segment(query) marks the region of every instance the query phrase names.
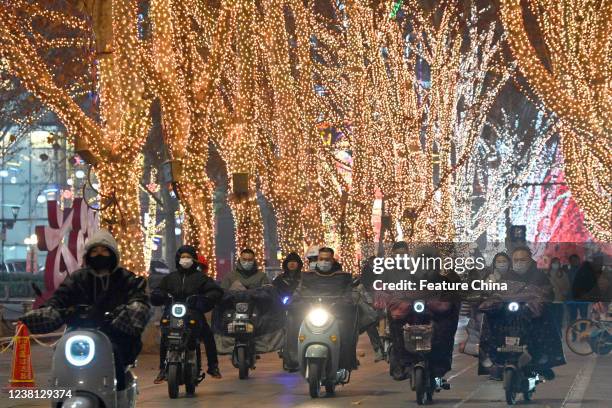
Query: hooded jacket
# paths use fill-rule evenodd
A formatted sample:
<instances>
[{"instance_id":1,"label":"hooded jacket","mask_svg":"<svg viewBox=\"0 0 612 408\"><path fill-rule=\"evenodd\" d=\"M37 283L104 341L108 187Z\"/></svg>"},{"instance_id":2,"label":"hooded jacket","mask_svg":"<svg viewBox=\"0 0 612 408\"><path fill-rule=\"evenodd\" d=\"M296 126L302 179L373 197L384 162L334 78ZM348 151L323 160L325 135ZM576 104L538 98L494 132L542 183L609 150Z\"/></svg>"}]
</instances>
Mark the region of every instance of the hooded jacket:
<instances>
[{"instance_id":1,"label":"hooded jacket","mask_svg":"<svg viewBox=\"0 0 612 408\"><path fill-rule=\"evenodd\" d=\"M149 301L146 291L146 281L120 266L120 256L115 239L107 230L101 229L91 236L86 245L84 258L85 264L83 268L76 271L69 275L56 290L50 299L39 309L33 311L25 317L24 323L34 332L42 332L53 331L63 324L63 317L59 319L60 314L56 311L64 310L77 305L83 304L95 306L95 312L91 318L97 321L102 321L106 312L117 312L117 316L111 324L111 328L129 336L139 336L149 319ZM100 276L90 267L85 263L93 247L104 246L109 250L116 261L109 274ZM38 319L42 316L48 317L52 315L56 317L52 323L49 319ZM106 332L111 338L118 334ZM124 306L122 310L117 310Z\"/></svg>"},{"instance_id":2,"label":"hooded jacket","mask_svg":"<svg viewBox=\"0 0 612 408\"><path fill-rule=\"evenodd\" d=\"M228 291L236 283L240 283L245 289L254 289L270 283L270 282L267 276L264 272L258 270L257 262L255 261L251 270L246 271L242 267L239 261L235 263L235 269L225 276L224 277L221 284L221 288Z\"/></svg>"},{"instance_id":3,"label":"hooded jacket","mask_svg":"<svg viewBox=\"0 0 612 408\"><path fill-rule=\"evenodd\" d=\"M303 262L297 253L291 251L283 261L282 265L283 273L277 276L273 281L273 285L278 289L281 294L292 294L300 283L302 274ZM298 264L297 270L291 271L288 268L288 263L295 260Z\"/></svg>"},{"instance_id":4,"label":"hooded jacket","mask_svg":"<svg viewBox=\"0 0 612 408\"><path fill-rule=\"evenodd\" d=\"M565 360L560 333L550 307L553 296L553 291L549 279L544 273L537 269L534 261L529 270L523 274L519 274L514 271L509 271L502 277L502 281L506 282L509 290L492 294L490 298L480 305L480 309L486 312L483 321L480 343L482 350L490 354L494 354L496 345L504 340L496 337L503 335L504 331L499 327L504 327L507 323L503 314L498 312L503 302L527 300L527 305L533 307L534 315L530 320L528 347L529 352L532 356L534 364L541 368L549 368L565 364ZM484 373L479 367L479 374Z\"/></svg>"},{"instance_id":5,"label":"hooded jacket","mask_svg":"<svg viewBox=\"0 0 612 408\"><path fill-rule=\"evenodd\" d=\"M161 305L166 303L169 294L173 297L175 301L184 302L192 295L198 296L199 301L195 302L197 309L202 312L206 312L212 309L216 303L220 300L223 294L223 290L209 277L200 271L198 267L196 250L193 246L183 245L177 251L175 258L175 262L176 270L163 278L159 285L151 294L152 302L155 305ZM190 254L194 261L193 265L188 269L182 268L179 263L180 257L184 252Z\"/></svg>"}]
</instances>

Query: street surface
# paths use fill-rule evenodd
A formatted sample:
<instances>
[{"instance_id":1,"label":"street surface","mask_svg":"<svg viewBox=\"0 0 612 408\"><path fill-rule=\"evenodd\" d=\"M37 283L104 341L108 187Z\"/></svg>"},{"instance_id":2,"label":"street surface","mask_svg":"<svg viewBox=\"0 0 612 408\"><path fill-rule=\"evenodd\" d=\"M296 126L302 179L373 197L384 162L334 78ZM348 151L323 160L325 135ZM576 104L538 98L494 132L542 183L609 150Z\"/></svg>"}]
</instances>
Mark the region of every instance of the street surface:
<instances>
[{"instance_id":1,"label":"street surface","mask_svg":"<svg viewBox=\"0 0 612 408\"><path fill-rule=\"evenodd\" d=\"M178 400L168 399L166 384L154 385L153 379L157 373L158 356L150 354L141 355L136 372L139 378L140 395L138 402L138 407L225 407L249 408L262 407L306 407L310 408L327 407L416 407L414 393L410 391L408 381L396 382L388 374L388 366L385 362L373 363L373 354L367 338L364 334L360 339L358 350L361 368L353 373L350 384L337 388L336 397L314 400L309 397L306 383L298 373L289 374L282 371L281 361L275 353L263 355L250 379L243 381L239 380L237 370L232 367L228 356L220 356L223 379L217 380L208 377L199 385L195 398L185 398L183 392ZM612 407L612 356L594 357L582 357L575 355L568 350L566 354L568 364L556 369L557 377L554 381L539 385L530 407L584 407L595 408ZM456 353L453 370L447 375L453 389L434 395L434 405L438 407L506 407L501 383L476 375L476 358ZM51 350L33 344L33 363L36 385L43 389L48 378ZM9 400L7 394L0 394L0 407L49 407L49 402L42 400ZM0 384L7 384L10 366L10 353L0 354Z\"/></svg>"}]
</instances>

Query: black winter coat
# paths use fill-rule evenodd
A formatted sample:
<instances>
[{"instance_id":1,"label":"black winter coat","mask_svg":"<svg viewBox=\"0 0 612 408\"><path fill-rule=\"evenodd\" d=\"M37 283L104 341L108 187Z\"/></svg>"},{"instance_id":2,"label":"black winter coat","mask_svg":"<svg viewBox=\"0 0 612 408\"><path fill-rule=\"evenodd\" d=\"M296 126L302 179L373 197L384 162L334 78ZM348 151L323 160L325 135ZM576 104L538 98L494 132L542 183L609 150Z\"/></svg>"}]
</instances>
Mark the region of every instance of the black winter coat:
<instances>
[{"instance_id":1,"label":"black winter coat","mask_svg":"<svg viewBox=\"0 0 612 408\"><path fill-rule=\"evenodd\" d=\"M64 309L81 304L95 305L99 315L95 317L103 318L105 312L113 312L117 307L135 302L148 303L149 299L146 293L146 281L125 269L119 268L106 277L96 277L87 267L74 272L64 280L62 284L58 287L51 298L44 305L58 309Z\"/></svg>"},{"instance_id":2,"label":"black winter coat","mask_svg":"<svg viewBox=\"0 0 612 408\"><path fill-rule=\"evenodd\" d=\"M194 266L187 270L180 268L163 278L158 287L151 294L153 305L159 305L164 304L168 294L174 298L174 301L185 302L190 295L199 295L200 312L206 312L212 309L217 302L222 298L223 290L218 286L214 280L204 274Z\"/></svg>"},{"instance_id":3,"label":"black winter coat","mask_svg":"<svg viewBox=\"0 0 612 408\"><path fill-rule=\"evenodd\" d=\"M106 277L96 277L89 268L84 268L74 272L68 277L63 282L56 290L53 295L42 307L48 306L58 309L66 309L73 306L86 304L95 306L95 312L91 317L92 321L101 323L101 329L120 350L121 360L124 364L130 364L134 362L142 347L140 336L131 336L124 333L107 324L103 324L105 312L114 312L118 307L135 303L146 305L143 310L149 310L149 299L146 293L146 281L127 270L120 267ZM148 314L142 314L139 325L143 326L149 318ZM69 319L66 324L71 324Z\"/></svg>"}]
</instances>

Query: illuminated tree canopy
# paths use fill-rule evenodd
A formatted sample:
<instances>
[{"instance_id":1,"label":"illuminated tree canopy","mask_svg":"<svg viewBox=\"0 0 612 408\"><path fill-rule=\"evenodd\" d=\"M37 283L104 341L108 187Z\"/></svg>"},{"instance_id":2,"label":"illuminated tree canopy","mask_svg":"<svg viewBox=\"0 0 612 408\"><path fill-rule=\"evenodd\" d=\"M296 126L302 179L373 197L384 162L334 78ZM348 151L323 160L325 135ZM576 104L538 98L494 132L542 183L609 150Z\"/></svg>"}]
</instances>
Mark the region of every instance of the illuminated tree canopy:
<instances>
[{"instance_id":1,"label":"illuminated tree canopy","mask_svg":"<svg viewBox=\"0 0 612 408\"><path fill-rule=\"evenodd\" d=\"M551 137L561 134L565 168L571 189L596 236L606 239L610 218L610 52L610 3L584 2L583 7L569 7L571 1L528 1L549 56L543 62L528 41L519 0L502 0L500 10L479 9L474 2L425 2L261 0L152 0L66 1L17 0L0 2L0 64L4 99L10 84L36 100L28 114L16 110L7 114L25 122L44 106L56 114L81 156L91 163L101 186L101 220L117 237L128 268L146 274L145 256L153 225L144 225L138 197L143 168L141 152L151 127L151 104L160 103L163 137L169 153L185 219L184 238L215 264L213 184L205 172L211 146L219 152L228 173L228 202L234 217L236 248L252 247L261 261L264 247L262 214L256 196L262 193L275 211L281 252L302 251L307 245L328 243L337 246L342 261L353 271L363 243L373 241L372 213L375 197L383 197L384 213L392 226L381 239L392 240L400 235L411 241L462 241L478 239L504 210L514 194L508 189L545 164L537 157ZM494 105L518 74L517 66L537 96L537 115L526 119ZM247 191L234 193L238 177L246 177Z\"/></svg>"}]
</instances>

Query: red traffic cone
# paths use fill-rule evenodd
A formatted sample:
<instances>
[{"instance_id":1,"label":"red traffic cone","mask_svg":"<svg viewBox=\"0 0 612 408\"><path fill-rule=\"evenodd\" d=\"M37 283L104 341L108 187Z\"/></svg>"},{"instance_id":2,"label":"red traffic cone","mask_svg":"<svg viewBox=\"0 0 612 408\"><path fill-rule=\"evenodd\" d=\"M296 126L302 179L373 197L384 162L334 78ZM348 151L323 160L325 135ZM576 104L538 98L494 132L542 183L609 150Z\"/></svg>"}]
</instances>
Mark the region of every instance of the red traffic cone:
<instances>
[{"instance_id":1,"label":"red traffic cone","mask_svg":"<svg viewBox=\"0 0 612 408\"><path fill-rule=\"evenodd\" d=\"M35 385L33 376L29 332L27 328L23 323L19 322L17 326L17 330L14 342L11 376L9 381L10 387L34 387Z\"/></svg>"}]
</instances>

